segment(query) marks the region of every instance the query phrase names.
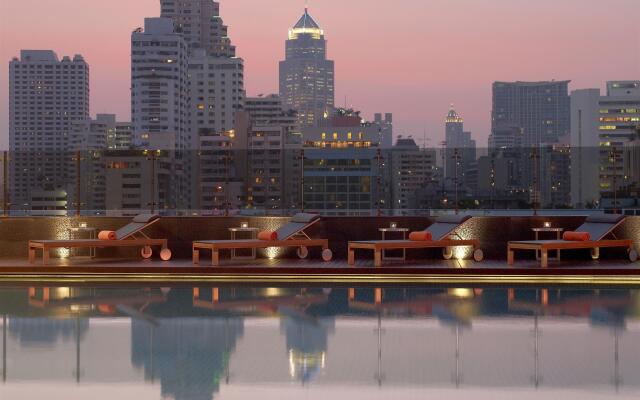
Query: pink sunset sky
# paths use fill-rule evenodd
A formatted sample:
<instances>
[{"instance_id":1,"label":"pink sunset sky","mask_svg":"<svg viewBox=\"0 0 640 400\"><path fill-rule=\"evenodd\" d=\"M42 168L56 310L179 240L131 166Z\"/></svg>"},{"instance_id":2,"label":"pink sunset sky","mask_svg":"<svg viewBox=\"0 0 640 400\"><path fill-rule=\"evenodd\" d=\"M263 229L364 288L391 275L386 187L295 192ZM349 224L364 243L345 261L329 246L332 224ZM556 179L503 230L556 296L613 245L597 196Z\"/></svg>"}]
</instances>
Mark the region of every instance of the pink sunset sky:
<instances>
[{"instance_id":1,"label":"pink sunset sky","mask_svg":"<svg viewBox=\"0 0 640 400\"><path fill-rule=\"evenodd\" d=\"M330 58L336 61L336 104L358 108L369 119L374 112L394 112L395 133L422 138L424 130L435 146L444 136L444 118L452 102L465 120L465 128L472 131L481 147L485 146L490 127L491 83L497 80L572 80L570 88L604 87L606 79L640 79L640 0L398 0L382 2L369 0L311 0L310 13L325 30ZM8 141L8 62L23 49L54 49L60 56L81 53L90 64L91 94L91 113L117 113L120 120L129 120L130 50L130 32L143 24L143 18L159 15L159 0L0 0L0 147L6 148ZM246 66L245 81L248 96L278 91L278 61L284 57L284 43L288 30L303 12L305 0L221 0L221 16L229 27L229 34Z\"/></svg>"}]
</instances>

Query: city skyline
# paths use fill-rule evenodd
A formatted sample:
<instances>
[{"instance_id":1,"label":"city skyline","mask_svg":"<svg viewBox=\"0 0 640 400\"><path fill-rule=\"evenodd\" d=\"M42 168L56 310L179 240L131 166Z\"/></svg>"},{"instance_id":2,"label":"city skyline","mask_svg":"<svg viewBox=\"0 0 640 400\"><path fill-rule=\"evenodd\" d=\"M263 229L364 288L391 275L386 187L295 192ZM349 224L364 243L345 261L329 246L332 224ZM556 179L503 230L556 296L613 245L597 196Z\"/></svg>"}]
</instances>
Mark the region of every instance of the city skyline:
<instances>
[{"instance_id":1,"label":"city skyline","mask_svg":"<svg viewBox=\"0 0 640 400\"><path fill-rule=\"evenodd\" d=\"M448 2L443 1L419 2L405 0L369 9L359 0L340 5L342 16L366 13L366 18L340 18L335 16L333 0L310 3L311 12L325 31L328 42L328 56L336 61L336 104L357 108L369 119L378 109L395 113L395 134L422 138L425 128L433 147L444 137L443 117L452 101L482 148L490 130L491 84L497 80L573 80L569 90L581 88L603 88L607 80L635 78L640 68L640 29L633 25L633 12L625 12L609 20L601 18L612 8L631 10L640 6L632 0L615 0L604 5L592 0L587 8L584 1L571 0L557 4L545 0L532 5L501 0L489 0L480 5L472 1ZM132 30L143 24L143 17L160 15L158 0L142 0L127 6L127 14L121 14L118 0L110 2L109 6L96 2L89 5L95 11L91 14L84 7L81 21L73 9L77 1L67 0L56 2L55 7L31 1L6 1L2 3L2 24L0 53L5 60L1 67L2 101L0 147L6 148L8 141L7 71L8 61L23 49L54 49L60 56L82 54L91 68L91 113L117 113L119 120L129 120L129 87L130 81L129 36ZM287 31L296 21L304 7L302 0L284 0L277 3L248 0L221 0L221 11L237 49L238 56L245 60L247 95L278 93L278 60L282 59ZM415 37L422 39L438 37L440 41L428 41L410 62L397 62L404 50L398 43L416 43ZM452 29L451 19L440 17L448 13L463 29ZM18 29L31 24L39 27L27 34ZM541 33L538 29L541 20L553 28ZM526 64L516 65L504 60L527 60ZM255 12L248 15L242 11L251 6ZM372 25L389 27L378 29L368 29ZM555 14L545 14L552 5ZM475 65L473 72L469 73L467 65ZM92 34L81 34L91 26Z\"/></svg>"}]
</instances>

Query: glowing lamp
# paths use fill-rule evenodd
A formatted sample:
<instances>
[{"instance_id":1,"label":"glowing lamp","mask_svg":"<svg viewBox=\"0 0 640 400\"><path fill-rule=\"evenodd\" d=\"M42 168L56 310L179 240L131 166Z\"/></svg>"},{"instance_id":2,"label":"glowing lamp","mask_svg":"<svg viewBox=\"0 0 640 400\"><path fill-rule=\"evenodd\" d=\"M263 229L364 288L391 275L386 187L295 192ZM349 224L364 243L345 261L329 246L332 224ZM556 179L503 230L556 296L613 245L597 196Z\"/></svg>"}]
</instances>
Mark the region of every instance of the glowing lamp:
<instances>
[{"instance_id":1,"label":"glowing lamp","mask_svg":"<svg viewBox=\"0 0 640 400\"><path fill-rule=\"evenodd\" d=\"M396 229L398 225L397 224L396 222L391 222L390 224L390 228L392 229Z\"/></svg>"},{"instance_id":2,"label":"glowing lamp","mask_svg":"<svg viewBox=\"0 0 640 400\"><path fill-rule=\"evenodd\" d=\"M87 226L87 222L80 222L79 225L80 228L86 228Z\"/></svg>"},{"instance_id":3,"label":"glowing lamp","mask_svg":"<svg viewBox=\"0 0 640 400\"><path fill-rule=\"evenodd\" d=\"M547 221L548 222L544 222L544 228L551 228L551 222Z\"/></svg>"},{"instance_id":4,"label":"glowing lamp","mask_svg":"<svg viewBox=\"0 0 640 400\"><path fill-rule=\"evenodd\" d=\"M249 223L247 222L241 222L240 227L241 225L241 228L245 229L249 227Z\"/></svg>"}]
</instances>

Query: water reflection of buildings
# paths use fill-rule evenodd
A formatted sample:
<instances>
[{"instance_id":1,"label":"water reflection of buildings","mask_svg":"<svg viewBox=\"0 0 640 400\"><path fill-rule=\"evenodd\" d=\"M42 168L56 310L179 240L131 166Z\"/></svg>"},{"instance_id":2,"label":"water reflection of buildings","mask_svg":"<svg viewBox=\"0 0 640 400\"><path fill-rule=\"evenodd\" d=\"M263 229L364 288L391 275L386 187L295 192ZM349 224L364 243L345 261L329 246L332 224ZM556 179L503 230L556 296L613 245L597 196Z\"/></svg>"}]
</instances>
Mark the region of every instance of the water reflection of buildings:
<instances>
[{"instance_id":1,"label":"water reflection of buildings","mask_svg":"<svg viewBox=\"0 0 640 400\"><path fill-rule=\"evenodd\" d=\"M328 347L328 335L334 331L335 327L335 318L300 318L293 316L281 318L280 325L281 331L285 332L289 363L289 372L292 378L300 381L304 384L314 379L326 367L326 358Z\"/></svg>"},{"instance_id":2,"label":"water reflection of buildings","mask_svg":"<svg viewBox=\"0 0 640 400\"><path fill-rule=\"evenodd\" d=\"M218 288L213 288L209 291L197 288L193 290L193 304L198 307L216 311L224 311L245 314L280 317L280 330L285 334L289 365L289 374L294 379L306 384L318 375L325 366L328 343L328 335L334 331L335 325L335 317L324 317L316 314L323 312L330 297L330 290L284 289L274 288L254 289L249 292L235 289L222 291Z\"/></svg>"},{"instance_id":3,"label":"water reflection of buildings","mask_svg":"<svg viewBox=\"0 0 640 400\"><path fill-rule=\"evenodd\" d=\"M633 298L630 292L626 291L605 293L601 295L600 290L595 293L586 290L567 293L561 290L538 289L522 290L508 289L508 302L510 311L532 315L533 323L533 341L534 373L532 380L535 387L539 387L543 380L540 361L541 349L540 339L542 334L539 321L539 317L576 317L587 318L590 326L597 328L608 330L613 341L611 361L613 371L611 381L618 392L622 383L620 365L620 337L625 328L625 316L633 304Z\"/></svg>"},{"instance_id":4,"label":"water reflection of buildings","mask_svg":"<svg viewBox=\"0 0 640 400\"><path fill-rule=\"evenodd\" d=\"M9 318L8 329L10 335L18 340L21 345L26 346L55 345L59 340L68 341L77 339L81 340L88 329L89 325L88 320L84 319L51 319L42 317L36 318Z\"/></svg>"},{"instance_id":5,"label":"water reflection of buildings","mask_svg":"<svg viewBox=\"0 0 640 400\"><path fill-rule=\"evenodd\" d=\"M441 325L452 328L455 339L455 346L452 352L454 359L454 369L452 376L456 387L460 386L462 380L461 373L461 336L464 329L471 329L471 320L473 316L478 315L480 310L477 298L483 294L483 289L455 288L441 289L396 289L386 290L382 288L359 290L351 287L348 292L349 309L359 313L374 313L377 317L377 326L375 330L377 337L377 370L374 378L381 387L385 378L383 356L383 336L385 332L383 325L383 317L396 318L406 316L433 316L437 318Z\"/></svg>"},{"instance_id":6,"label":"water reflection of buildings","mask_svg":"<svg viewBox=\"0 0 640 400\"><path fill-rule=\"evenodd\" d=\"M161 394L177 400L210 400L219 389L220 383L228 369L229 358L235 349L237 340L243 333L243 323L241 318L219 318L191 317L189 318L158 318L155 323L137 320L132 320L132 362L134 366L144 369L145 379L153 381L158 378L161 383Z\"/></svg>"},{"instance_id":7,"label":"water reflection of buildings","mask_svg":"<svg viewBox=\"0 0 640 400\"><path fill-rule=\"evenodd\" d=\"M45 328L50 336L59 338L44 346L20 341L19 335L9 332L10 320L42 318L75 321L71 316L91 317L90 326L83 332L78 366L84 383L125 381L156 388L167 398L208 400L216 395L222 382L229 382L223 393L262 385L285 388L294 381L330 388L381 385L388 389L411 386L427 391L433 388L460 389L460 395L475 389L505 390L531 388L555 390L640 391L640 292L632 290L496 288L475 289L409 287L310 289L288 288L230 288L172 289L168 295L158 290L136 290L118 298L114 291L96 290L92 292L71 290L69 298L56 298L51 290L47 302L39 289L32 296L22 291L23 305L4 301L0 289L0 313L7 315L3 333L10 355L4 371L9 370L9 383L21 380L71 381L70 370L76 366L73 342ZM63 315L72 308L85 311ZM156 297L158 302L145 302Z\"/></svg>"}]
</instances>

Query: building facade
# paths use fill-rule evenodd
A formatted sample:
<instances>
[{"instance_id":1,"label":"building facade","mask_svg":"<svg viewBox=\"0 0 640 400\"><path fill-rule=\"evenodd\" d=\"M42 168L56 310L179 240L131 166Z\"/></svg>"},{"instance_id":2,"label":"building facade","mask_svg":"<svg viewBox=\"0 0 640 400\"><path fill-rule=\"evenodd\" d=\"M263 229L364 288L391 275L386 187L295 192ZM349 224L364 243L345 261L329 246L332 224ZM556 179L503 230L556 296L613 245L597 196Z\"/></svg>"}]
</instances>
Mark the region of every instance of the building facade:
<instances>
[{"instance_id":1,"label":"building facade","mask_svg":"<svg viewBox=\"0 0 640 400\"><path fill-rule=\"evenodd\" d=\"M145 30L135 30L131 36L131 109L133 132L133 145L138 148L175 150L188 149L191 142L189 119L189 90L187 76L187 66L188 58L187 45L182 35L174 30L173 21L168 18L145 18Z\"/></svg>"},{"instance_id":2,"label":"building facade","mask_svg":"<svg viewBox=\"0 0 640 400\"><path fill-rule=\"evenodd\" d=\"M368 215L374 210L385 210L391 208L390 171L390 157L381 147L382 140L380 127L374 123L363 121L358 112L351 110L337 109L324 126L304 128L302 134L304 155L303 196L305 209L321 212L330 215Z\"/></svg>"},{"instance_id":3,"label":"building facade","mask_svg":"<svg viewBox=\"0 0 640 400\"><path fill-rule=\"evenodd\" d=\"M469 172L475 167L476 159L476 143L471 136L471 132L464 131L464 121L455 110L452 104L445 120L445 143L446 141L445 168L444 173L448 185L458 185L460 189L469 186L470 180Z\"/></svg>"},{"instance_id":4,"label":"building facade","mask_svg":"<svg viewBox=\"0 0 640 400\"><path fill-rule=\"evenodd\" d=\"M12 155L10 175L10 188L12 208L17 211L38 209L41 214L46 214L47 210L52 211L57 215L65 210L60 209L73 202L72 196L66 197L74 183L74 172L71 151L71 134L75 123L89 119L89 66L81 55L59 59L55 52L48 50L22 50L19 58L12 59L9 66L9 142ZM60 199L63 193L66 200L55 200L48 204L43 204L41 199Z\"/></svg>"},{"instance_id":5,"label":"building facade","mask_svg":"<svg viewBox=\"0 0 640 400\"><path fill-rule=\"evenodd\" d=\"M246 187L246 208L257 212L269 214L278 214L286 210L300 209L301 160L300 162L301 134L297 127L297 116L295 112L286 108L277 94L246 99L245 112L248 123L236 131L238 137L237 150L239 158L243 162L244 172Z\"/></svg>"},{"instance_id":6,"label":"building facade","mask_svg":"<svg viewBox=\"0 0 640 400\"><path fill-rule=\"evenodd\" d=\"M492 89L492 132L505 127L517 127L521 129L522 137L521 144L525 147L533 147L538 146L542 143L552 143L557 142L559 138L570 133L570 100L568 92L568 85L570 81L544 81L542 82L494 82Z\"/></svg>"},{"instance_id":7,"label":"building facade","mask_svg":"<svg viewBox=\"0 0 640 400\"><path fill-rule=\"evenodd\" d=\"M334 105L334 62L327 59L327 42L324 36L324 32L308 13L306 8L304 14L289 32L286 44L286 55L285 60L280 62L279 69L279 93L286 107L296 110L298 114L298 122L301 127L315 126L323 118L328 116Z\"/></svg>"},{"instance_id":8,"label":"building facade","mask_svg":"<svg viewBox=\"0 0 640 400\"><path fill-rule=\"evenodd\" d=\"M399 137L394 147L385 153L390 154L391 164L390 162L391 174L391 202L390 206L397 214L401 214L403 210L410 211L422 208L424 203L422 200L421 191L426 188L436 186L436 151L433 149L420 149L419 147L411 137L407 138Z\"/></svg>"},{"instance_id":9,"label":"building facade","mask_svg":"<svg viewBox=\"0 0 640 400\"><path fill-rule=\"evenodd\" d=\"M609 207L615 189L619 198L629 197L631 189L638 184L625 169L626 160L625 146L634 141L637 136L637 127L640 123L640 81L611 81L606 84L606 94L602 95L599 89L583 89L573 91L571 95L571 119L572 123L571 136L571 183L572 189L571 202L575 208L602 206L601 198L609 198Z\"/></svg>"},{"instance_id":10,"label":"building facade","mask_svg":"<svg viewBox=\"0 0 640 400\"><path fill-rule=\"evenodd\" d=\"M198 49L204 49L207 55L217 57L230 58L235 57L235 48L232 44L227 32L227 27L220 16L218 2L211 0L160 0L161 8L161 17L173 19L175 32L181 34L191 51Z\"/></svg>"}]
</instances>

